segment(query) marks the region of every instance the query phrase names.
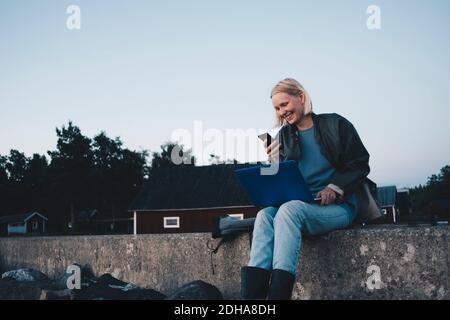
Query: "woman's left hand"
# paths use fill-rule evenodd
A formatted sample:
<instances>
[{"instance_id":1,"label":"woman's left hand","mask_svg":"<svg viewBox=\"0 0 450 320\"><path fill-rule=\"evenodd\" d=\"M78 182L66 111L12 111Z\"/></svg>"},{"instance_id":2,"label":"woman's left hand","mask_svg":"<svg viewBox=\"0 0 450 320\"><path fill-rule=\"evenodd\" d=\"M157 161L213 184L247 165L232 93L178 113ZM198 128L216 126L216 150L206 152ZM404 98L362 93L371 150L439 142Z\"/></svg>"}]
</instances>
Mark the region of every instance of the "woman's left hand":
<instances>
[{"instance_id":1,"label":"woman's left hand","mask_svg":"<svg viewBox=\"0 0 450 320\"><path fill-rule=\"evenodd\" d=\"M316 197L319 198L321 198L321 206L326 205L334 203L336 200L336 196L337 196L335 191L328 187L317 193Z\"/></svg>"}]
</instances>

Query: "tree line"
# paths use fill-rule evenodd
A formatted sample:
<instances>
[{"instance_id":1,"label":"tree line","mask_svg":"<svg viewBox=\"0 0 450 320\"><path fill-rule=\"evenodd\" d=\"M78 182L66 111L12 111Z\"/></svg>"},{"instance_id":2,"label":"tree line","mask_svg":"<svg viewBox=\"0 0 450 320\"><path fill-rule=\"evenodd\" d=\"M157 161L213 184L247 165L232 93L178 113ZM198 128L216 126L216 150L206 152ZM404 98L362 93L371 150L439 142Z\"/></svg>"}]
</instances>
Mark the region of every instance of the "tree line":
<instances>
[{"instance_id":1,"label":"tree line","mask_svg":"<svg viewBox=\"0 0 450 320\"><path fill-rule=\"evenodd\" d=\"M437 200L445 200L450 202L450 165L447 165L442 168L438 174L434 174L429 177L425 185L420 185L410 189L411 199L414 210L420 212L424 210L430 202Z\"/></svg>"},{"instance_id":2,"label":"tree line","mask_svg":"<svg viewBox=\"0 0 450 320\"><path fill-rule=\"evenodd\" d=\"M68 124L56 129L57 142L55 150L47 151L46 155L36 153L29 157L17 150L12 149L8 155L0 155L0 215L7 215L18 214L34 211L41 212L49 218L48 231L53 232L64 232L67 228L67 224L71 217L71 213L77 210L97 209L100 214L101 218L107 219L123 217L126 211L152 169L172 165L170 158L171 151L177 145L171 141L161 145L161 151L152 153L152 159L148 159L150 153L146 150L134 151L124 147L123 143L119 137L112 139L103 131L91 138L84 135L76 125L69 120ZM181 150L186 156L190 156L191 150L184 151L181 145Z\"/></svg>"}]
</instances>

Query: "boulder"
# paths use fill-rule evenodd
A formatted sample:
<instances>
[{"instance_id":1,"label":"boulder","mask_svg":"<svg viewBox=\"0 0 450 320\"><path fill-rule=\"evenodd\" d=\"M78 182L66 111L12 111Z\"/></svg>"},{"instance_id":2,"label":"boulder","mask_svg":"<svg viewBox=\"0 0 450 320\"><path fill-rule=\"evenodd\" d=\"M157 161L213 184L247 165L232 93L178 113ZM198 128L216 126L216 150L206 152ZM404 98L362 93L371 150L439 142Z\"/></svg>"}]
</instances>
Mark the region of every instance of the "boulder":
<instances>
[{"instance_id":1,"label":"boulder","mask_svg":"<svg viewBox=\"0 0 450 320\"><path fill-rule=\"evenodd\" d=\"M171 300L223 300L222 294L218 288L212 285L201 280L195 280L197 281L190 282L184 285L174 292L168 299Z\"/></svg>"},{"instance_id":2,"label":"boulder","mask_svg":"<svg viewBox=\"0 0 450 320\"><path fill-rule=\"evenodd\" d=\"M19 282L24 282L39 281L44 282L48 281L48 277L46 275L39 271L31 268L24 268L20 269L8 271L2 274L2 279L8 278L13 279Z\"/></svg>"},{"instance_id":3,"label":"boulder","mask_svg":"<svg viewBox=\"0 0 450 320\"><path fill-rule=\"evenodd\" d=\"M142 289L133 284L125 282L115 278L109 274L105 274L95 279L90 279L90 281L86 283L82 283L82 288L79 290L72 290L73 295L75 300L162 300L166 298L165 295L152 289Z\"/></svg>"},{"instance_id":4,"label":"boulder","mask_svg":"<svg viewBox=\"0 0 450 320\"><path fill-rule=\"evenodd\" d=\"M41 294L42 289L36 285L36 282L29 281L21 282L16 281L11 278L5 278L0 280L0 300L38 300Z\"/></svg>"},{"instance_id":5,"label":"boulder","mask_svg":"<svg viewBox=\"0 0 450 320\"><path fill-rule=\"evenodd\" d=\"M87 267L80 267L81 271L81 289L73 289L71 290L67 288L67 281L71 275L66 272L57 279L51 280L44 274L37 270L26 268L14 270L3 273L0 283L0 300L4 299L21 300L117 300L165 300L167 296L153 289L143 289L131 283L128 283L115 278L109 274L104 274L97 278Z\"/></svg>"},{"instance_id":6,"label":"boulder","mask_svg":"<svg viewBox=\"0 0 450 320\"><path fill-rule=\"evenodd\" d=\"M62 290L45 290L44 288L41 292L39 299L42 300L73 300L73 295L72 290L68 289Z\"/></svg>"}]
</instances>

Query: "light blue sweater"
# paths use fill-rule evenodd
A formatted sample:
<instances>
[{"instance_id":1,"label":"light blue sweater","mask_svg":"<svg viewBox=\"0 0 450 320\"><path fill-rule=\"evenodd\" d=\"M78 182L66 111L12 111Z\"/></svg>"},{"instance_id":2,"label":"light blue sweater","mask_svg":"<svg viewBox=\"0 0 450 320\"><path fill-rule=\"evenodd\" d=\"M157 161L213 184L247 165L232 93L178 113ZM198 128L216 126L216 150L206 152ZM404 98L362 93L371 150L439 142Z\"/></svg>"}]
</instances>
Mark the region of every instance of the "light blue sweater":
<instances>
[{"instance_id":1,"label":"light blue sweater","mask_svg":"<svg viewBox=\"0 0 450 320\"><path fill-rule=\"evenodd\" d=\"M299 168L314 197L316 197L317 193L325 188L330 182L332 176L336 170L320 151L320 147L315 140L315 128L314 126L309 129L298 132L301 155L301 158L299 162ZM356 197L353 193L346 201L354 211L356 208Z\"/></svg>"}]
</instances>

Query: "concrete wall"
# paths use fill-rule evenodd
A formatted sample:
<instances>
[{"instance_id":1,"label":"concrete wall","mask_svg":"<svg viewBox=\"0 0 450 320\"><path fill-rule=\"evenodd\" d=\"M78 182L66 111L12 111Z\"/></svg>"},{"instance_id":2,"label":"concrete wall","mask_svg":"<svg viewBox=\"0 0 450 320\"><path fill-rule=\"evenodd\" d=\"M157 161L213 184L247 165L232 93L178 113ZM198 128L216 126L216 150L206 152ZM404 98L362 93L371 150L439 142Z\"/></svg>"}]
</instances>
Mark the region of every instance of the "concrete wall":
<instances>
[{"instance_id":1,"label":"concrete wall","mask_svg":"<svg viewBox=\"0 0 450 320\"><path fill-rule=\"evenodd\" d=\"M382 227L336 231L326 236L304 239L293 299L449 299L449 244L450 226L434 227ZM13 238L0 238L0 271L23 267L33 267L51 276L59 276L71 263L89 264L97 275L109 273L122 280L169 294L187 282L200 279L215 285L223 292L225 298L238 298L240 289L240 267L248 262L249 254L249 234L244 234L229 243L225 243L214 256L215 274L211 272L210 253L206 245L210 237L209 233L187 234L100 236ZM217 243L218 238L210 243Z\"/></svg>"}]
</instances>

